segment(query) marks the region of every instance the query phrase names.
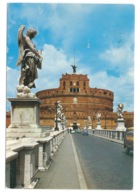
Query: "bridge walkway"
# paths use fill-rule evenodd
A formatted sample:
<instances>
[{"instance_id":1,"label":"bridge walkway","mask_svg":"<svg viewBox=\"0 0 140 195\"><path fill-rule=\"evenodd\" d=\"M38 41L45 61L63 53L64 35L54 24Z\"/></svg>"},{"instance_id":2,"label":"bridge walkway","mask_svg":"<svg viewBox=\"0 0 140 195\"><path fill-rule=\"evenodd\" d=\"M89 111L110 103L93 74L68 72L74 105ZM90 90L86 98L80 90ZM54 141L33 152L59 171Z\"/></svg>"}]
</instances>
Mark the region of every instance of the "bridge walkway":
<instances>
[{"instance_id":1,"label":"bridge walkway","mask_svg":"<svg viewBox=\"0 0 140 195\"><path fill-rule=\"evenodd\" d=\"M85 180L81 167L80 163L74 144L72 137L72 135L68 133L63 141L59 147L53 158L53 161L49 169L44 172L38 172L36 176L38 178L40 178L39 181L36 186L35 189L87 189L86 181Z\"/></svg>"}]
</instances>

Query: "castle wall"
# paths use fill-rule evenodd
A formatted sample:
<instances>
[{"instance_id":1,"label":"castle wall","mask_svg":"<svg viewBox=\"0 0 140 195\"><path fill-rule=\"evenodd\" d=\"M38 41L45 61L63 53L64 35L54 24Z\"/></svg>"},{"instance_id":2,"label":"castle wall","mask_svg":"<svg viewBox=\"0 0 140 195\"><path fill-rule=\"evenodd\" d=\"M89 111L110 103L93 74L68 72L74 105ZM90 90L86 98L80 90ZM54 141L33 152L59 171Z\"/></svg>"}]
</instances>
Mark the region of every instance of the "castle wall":
<instances>
[{"instance_id":1,"label":"castle wall","mask_svg":"<svg viewBox=\"0 0 140 195\"><path fill-rule=\"evenodd\" d=\"M113 112L113 108L114 94L112 91L106 89L92 88L89 85L89 80L87 75L72 73L74 74L67 74L67 73L62 75L60 79L60 83L58 88L48 89L43 90L36 93L36 96L41 100L40 111L40 125L45 126L49 126L54 127L55 109L55 102L60 101L63 108L63 112L65 115L67 122L67 126L69 126L73 123L74 119L74 113L76 114L76 118L77 122L82 129L84 125L84 120L88 120L88 117L89 115L92 120L92 125L94 128L96 127L97 119L96 117L97 113L101 113L101 124L103 128L107 128L112 129L116 127L117 114ZM124 112L124 118L126 123L126 127L133 126L134 115L133 111L132 113ZM6 126L8 127L10 123L10 115L11 114L7 113L6 118ZM87 121L87 126L89 122Z\"/></svg>"},{"instance_id":2,"label":"castle wall","mask_svg":"<svg viewBox=\"0 0 140 195\"><path fill-rule=\"evenodd\" d=\"M96 120L96 115L98 112L102 113L101 121L101 125L105 128L111 128L111 129L116 127L116 123L117 115L113 113L113 106L114 94L112 91L104 89L95 88L91 88L89 85L89 80L87 76L88 75L76 74L64 74L60 80L60 84L59 88L49 89L44 90L36 93L37 97L41 99L42 100L40 116L40 124L44 126L49 125L52 127L54 126L55 108L55 103L56 101L60 101L63 108L63 111L66 117L67 122L67 126L71 125L73 123L74 117L74 113L76 113L77 123L81 126L79 127L83 128L85 119L86 121L89 115L92 119L93 127L96 127L97 119ZM132 120L129 119L134 117L130 116L128 121L130 126L132 124Z\"/></svg>"}]
</instances>

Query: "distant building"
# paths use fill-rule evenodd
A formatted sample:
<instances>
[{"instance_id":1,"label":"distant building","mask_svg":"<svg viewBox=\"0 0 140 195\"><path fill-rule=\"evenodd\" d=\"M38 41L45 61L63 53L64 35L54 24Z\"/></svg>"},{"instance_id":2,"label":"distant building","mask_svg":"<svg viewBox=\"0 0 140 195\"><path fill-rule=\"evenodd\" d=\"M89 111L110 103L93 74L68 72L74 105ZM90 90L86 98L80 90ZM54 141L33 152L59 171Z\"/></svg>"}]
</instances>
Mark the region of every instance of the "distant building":
<instances>
[{"instance_id":1,"label":"distant building","mask_svg":"<svg viewBox=\"0 0 140 195\"><path fill-rule=\"evenodd\" d=\"M42 103L40 107L40 124L43 126L48 126L54 127L55 109L55 102L60 101L63 108L63 112L66 118L67 126L73 126L73 124L75 128L84 128L84 122L86 119L88 127L88 116L90 116L92 121L92 127L94 128L96 127L97 119L96 117L97 113L101 113L101 126L106 129L114 129L116 126L117 114L113 110L114 93L111 91L106 89L92 88L89 85L89 80L87 76L88 75L78 74L74 70L72 74L67 74L67 73L60 78L60 84L58 88L50 89L43 90L36 93L36 96L42 100ZM124 112L124 116L126 127L133 126L133 122L134 112Z\"/></svg>"}]
</instances>

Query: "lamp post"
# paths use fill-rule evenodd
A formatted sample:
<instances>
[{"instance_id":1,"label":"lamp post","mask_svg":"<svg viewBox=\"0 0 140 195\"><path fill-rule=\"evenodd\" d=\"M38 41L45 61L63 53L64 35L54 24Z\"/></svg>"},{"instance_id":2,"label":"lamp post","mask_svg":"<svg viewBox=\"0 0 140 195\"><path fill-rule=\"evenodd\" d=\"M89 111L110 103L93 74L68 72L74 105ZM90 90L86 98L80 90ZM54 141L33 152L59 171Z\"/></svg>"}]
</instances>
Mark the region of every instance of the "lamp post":
<instances>
[{"instance_id":1,"label":"lamp post","mask_svg":"<svg viewBox=\"0 0 140 195\"><path fill-rule=\"evenodd\" d=\"M73 116L74 114L73 118L74 116L73 121L73 128L74 130L77 129L77 114L74 110Z\"/></svg>"},{"instance_id":2,"label":"lamp post","mask_svg":"<svg viewBox=\"0 0 140 195\"><path fill-rule=\"evenodd\" d=\"M106 128L106 113L105 115L105 130Z\"/></svg>"},{"instance_id":3,"label":"lamp post","mask_svg":"<svg viewBox=\"0 0 140 195\"><path fill-rule=\"evenodd\" d=\"M55 131L59 131L58 123L57 119L58 121L57 112L58 106L58 102L56 102L55 105L56 117L56 121L55 119L56 124L55 127Z\"/></svg>"},{"instance_id":4,"label":"lamp post","mask_svg":"<svg viewBox=\"0 0 140 195\"><path fill-rule=\"evenodd\" d=\"M108 113L105 113L105 130L106 128L106 117Z\"/></svg>"}]
</instances>

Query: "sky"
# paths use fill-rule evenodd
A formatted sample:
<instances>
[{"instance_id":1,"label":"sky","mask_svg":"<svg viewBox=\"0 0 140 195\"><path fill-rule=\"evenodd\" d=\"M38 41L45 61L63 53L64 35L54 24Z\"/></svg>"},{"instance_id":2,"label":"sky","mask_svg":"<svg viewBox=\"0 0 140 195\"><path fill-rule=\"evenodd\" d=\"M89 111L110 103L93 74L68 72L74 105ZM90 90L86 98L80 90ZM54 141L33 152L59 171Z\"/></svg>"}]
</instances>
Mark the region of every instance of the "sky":
<instances>
[{"instance_id":1,"label":"sky","mask_svg":"<svg viewBox=\"0 0 140 195\"><path fill-rule=\"evenodd\" d=\"M20 67L16 67L16 63L18 56L17 32L20 26L24 24L26 28L25 29L24 36L28 28L34 27L37 31L37 35L33 40L38 50L42 50L43 61L41 70L38 69L38 78L35 82L37 87L31 91L34 93L41 90L59 87L59 79L66 73L72 74L72 70L71 65L74 64L74 55L77 68L77 74L87 74L90 81L90 87L95 88L107 89L114 92L114 111L116 111L118 102L124 103L124 111L134 111L134 50L135 20L135 6L132 4L116 4L72 3L68 4L62 3L7 3L7 56L6 95L8 97L16 97L17 92L16 89L20 75ZM6 105L7 105L6 109L10 111L10 104L7 100Z\"/></svg>"},{"instance_id":2,"label":"sky","mask_svg":"<svg viewBox=\"0 0 140 195\"><path fill-rule=\"evenodd\" d=\"M0 183L0 189L5 192L5 150L2 149L5 148L5 111L10 109L10 104L6 101L7 97L16 97L16 88L20 74L20 69L15 66L18 55L17 36L17 30L22 23L26 26L25 33L28 28L33 27L39 32L34 40L37 49L41 49L43 53L43 66L42 70L38 70L39 77L36 81L36 87L35 92L40 90L58 87L60 77L67 72L71 75L72 71L71 66L74 62L74 50L76 57L77 73L87 74L90 80L90 87L108 89L114 91L114 111L116 111L117 103L122 101L125 105L124 109L128 111L135 111L134 125L135 127L135 140L134 144L135 149L134 170L134 189L129 193L134 194L139 191L139 171L140 166L139 149L140 128L139 117L139 101L140 97L139 90L139 65L140 47L139 40L140 30L139 26L140 14L140 8L139 1L135 0L85 0L80 0L85 4L76 3L72 1L75 5L65 5L57 0L48 0L54 3L58 2L60 4L41 4L35 5L34 2L38 2L37 0L29 0L34 4L29 4L28 0L24 0L25 4L15 4L17 0L0 1L0 19L1 17L0 46L1 72L0 76L1 82L0 98L1 96L0 112L1 120L0 124L1 130L1 139L0 143L1 157L1 162L0 171L4 181ZM103 191L98 192L98 194L112 194L112 191ZM128 193L130 192L119 191L120 194ZM47 0L40 0L39 2L47 2ZM23 193L17 190L13 193ZM118 194L118 191L113 191L114 194ZM91 190L86 193L93 193ZM18 0L18 2L23 2L23 0ZM66 0L60 1L68 3ZM39 192L34 190L34 194ZM10 195L13 192L9 191ZM61 195L64 192L60 191ZM91 4L85 5L89 2ZM6 188L6 193L8 192Z\"/></svg>"}]
</instances>

